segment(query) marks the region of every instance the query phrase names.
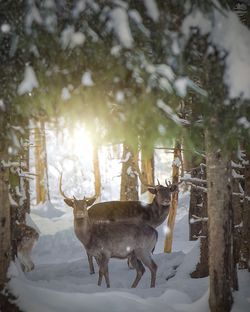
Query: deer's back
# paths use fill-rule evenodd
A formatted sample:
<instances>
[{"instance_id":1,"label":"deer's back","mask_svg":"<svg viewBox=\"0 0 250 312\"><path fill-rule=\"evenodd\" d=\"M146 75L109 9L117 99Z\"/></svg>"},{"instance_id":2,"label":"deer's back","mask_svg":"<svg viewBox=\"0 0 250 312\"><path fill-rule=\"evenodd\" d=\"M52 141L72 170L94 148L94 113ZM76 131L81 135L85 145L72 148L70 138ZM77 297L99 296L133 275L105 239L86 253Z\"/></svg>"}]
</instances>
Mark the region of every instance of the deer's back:
<instances>
[{"instance_id":1,"label":"deer's back","mask_svg":"<svg viewBox=\"0 0 250 312\"><path fill-rule=\"evenodd\" d=\"M131 221L135 220L136 221L144 220L148 213L148 205L140 202L141 201L111 201L107 202L99 203L93 205L88 209L88 213L91 220L99 220L118 221L122 221L126 220Z\"/></svg>"}]
</instances>

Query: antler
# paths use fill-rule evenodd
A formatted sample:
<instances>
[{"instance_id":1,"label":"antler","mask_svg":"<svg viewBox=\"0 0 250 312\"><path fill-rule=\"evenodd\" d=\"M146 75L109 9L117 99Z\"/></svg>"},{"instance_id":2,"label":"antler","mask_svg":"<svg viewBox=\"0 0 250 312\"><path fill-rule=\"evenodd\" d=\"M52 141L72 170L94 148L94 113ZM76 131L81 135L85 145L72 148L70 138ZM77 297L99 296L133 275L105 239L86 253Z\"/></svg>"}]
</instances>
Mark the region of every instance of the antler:
<instances>
[{"instance_id":1,"label":"antler","mask_svg":"<svg viewBox=\"0 0 250 312\"><path fill-rule=\"evenodd\" d=\"M66 196L64 192L62 190L62 177L63 173L61 172L60 176L59 185L59 190L61 195L66 199L71 199L71 198Z\"/></svg>"},{"instance_id":2,"label":"antler","mask_svg":"<svg viewBox=\"0 0 250 312\"><path fill-rule=\"evenodd\" d=\"M167 187L171 186L172 184L169 180L168 182L166 178L165 180L165 183Z\"/></svg>"}]
</instances>

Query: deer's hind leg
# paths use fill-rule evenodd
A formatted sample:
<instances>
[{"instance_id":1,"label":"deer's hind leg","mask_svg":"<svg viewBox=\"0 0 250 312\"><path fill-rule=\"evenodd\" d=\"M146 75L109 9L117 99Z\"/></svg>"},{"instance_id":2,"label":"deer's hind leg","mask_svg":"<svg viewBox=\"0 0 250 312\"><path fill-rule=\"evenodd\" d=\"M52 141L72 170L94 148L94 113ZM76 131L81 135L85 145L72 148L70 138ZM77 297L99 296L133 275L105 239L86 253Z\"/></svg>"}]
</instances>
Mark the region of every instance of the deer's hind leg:
<instances>
[{"instance_id":1,"label":"deer's hind leg","mask_svg":"<svg viewBox=\"0 0 250 312\"><path fill-rule=\"evenodd\" d=\"M134 281L131 286L131 288L135 288L138 284L141 278L145 271L145 269L143 265L140 260L138 260L134 252L132 252L128 259L134 269L136 269L136 277Z\"/></svg>"},{"instance_id":2,"label":"deer's hind leg","mask_svg":"<svg viewBox=\"0 0 250 312\"><path fill-rule=\"evenodd\" d=\"M146 267L148 267L151 273L151 281L150 288L155 287L156 278L157 266L156 264L151 257L151 254L148 252L141 249L139 249L135 251L136 256L137 256Z\"/></svg>"}]
</instances>

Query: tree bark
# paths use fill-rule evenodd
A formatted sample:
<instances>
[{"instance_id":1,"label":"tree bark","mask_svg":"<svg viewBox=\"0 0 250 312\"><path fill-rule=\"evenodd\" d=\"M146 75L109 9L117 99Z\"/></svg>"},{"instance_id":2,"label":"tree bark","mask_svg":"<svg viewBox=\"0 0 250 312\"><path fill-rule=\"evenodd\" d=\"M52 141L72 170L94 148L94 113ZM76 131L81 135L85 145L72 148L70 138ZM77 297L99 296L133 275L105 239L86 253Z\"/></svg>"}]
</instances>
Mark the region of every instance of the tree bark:
<instances>
[{"instance_id":1,"label":"tree bark","mask_svg":"<svg viewBox=\"0 0 250 312\"><path fill-rule=\"evenodd\" d=\"M199 262L196 267L195 271L191 273L191 277L194 278L200 278L207 277L209 274L208 260L209 256L208 251L208 224L207 203L207 193L203 191L202 190L201 197L201 207L200 214L198 215L201 219L200 224L200 232L199 236L200 242L200 257ZM204 180L208 179L207 178L206 175L206 171L205 167L201 167L200 172L201 170L200 178Z\"/></svg>"},{"instance_id":2,"label":"tree bark","mask_svg":"<svg viewBox=\"0 0 250 312\"><path fill-rule=\"evenodd\" d=\"M239 268L242 269L248 269L249 273L250 271L250 163L249 159L250 157L248 157L248 159L245 164L244 173L245 180L244 191L243 213L242 214L242 233L241 246L239 262Z\"/></svg>"},{"instance_id":3,"label":"tree bark","mask_svg":"<svg viewBox=\"0 0 250 312\"><path fill-rule=\"evenodd\" d=\"M121 185L120 196L120 200L137 200L139 199L138 192L138 179L136 173L135 175L136 169L135 161L136 162L138 162L138 155L133 152L131 148L129 148L125 143L123 146L123 158L122 156L123 161L122 168Z\"/></svg>"},{"instance_id":4,"label":"tree bark","mask_svg":"<svg viewBox=\"0 0 250 312\"><path fill-rule=\"evenodd\" d=\"M9 169L4 167L0 163L0 290L2 290L7 280L6 274L8 269L11 258L11 227L10 208L9 197L8 193L9 173ZM7 161L8 157L8 153L5 149L4 143L2 149L0 146L0 161Z\"/></svg>"},{"instance_id":5,"label":"tree bark","mask_svg":"<svg viewBox=\"0 0 250 312\"><path fill-rule=\"evenodd\" d=\"M178 203L178 192L174 192L172 195L170 211L167 220L167 226L169 230L166 236L164 244L164 252L169 253L172 251L173 234L176 215L177 211ZM172 183L176 185L179 181L179 170L181 155L181 144L178 142L175 143L174 153L174 157L172 169Z\"/></svg>"},{"instance_id":6,"label":"tree bark","mask_svg":"<svg viewBox=\"0 0 250 312\"><path fill-rule=\"evenodd\" d=\"M202 227L202 223L200 222L193 222L195 223L190 222L191 220L195 218L195 216L200 217L201 217L202 212L203 198L203 191L193 186L191 186L190 196L189 215L189 239L190 241L197 240L199 237L201 233ZM191 178L197 178L202 179L202 171L200 167L196 167L195 162L192 162L195 168L191 170Z\"/></svg>"},{"instance_id":7,"label":"tree bark","mask_svg":"<svg viewBox=\"0 0 250 312\"><path fill-rule=\"evenodd\" d=\"M209 305L212 312L230 312L233 300L231 289L232 281L232 269L233 265L232 242L233 242L232 235L232 221L231 181L230 162L226 155L223 155L220 149L211 138L210 133L207 132L206 139L207 170L208 190L208 214L209 220L208 224L209 234L209 266L210 284Z\"/></svg>"},{"instance_id":8,"label":"tree bark","mask_svg":"<svg viewBox=\"0 0 250 312\"><path fill-rule=\"evenodd\" d=\"M4 163L9 160L8 149L8 142L6 139L7 135L6 134L7 125L8 113L1 112L0 117L0 172L0 295L7 281L7 272L11 258L11 215L9 197L9 168L4 167Z\"/></svg>"},{"instance_id":9,"label":"tree bark","mask_svg":"<svg viewBox=\"0 0 250 312\"><path fill-rule=\"evenodd\" d=\"M97 197L101 195L101 178L99 162L98 147L95 145L93 148L93 162L94 178L95 194Z\"/></svg>"},{"instance_id":10,"label":"tree bark","mask_svg":"<svg viewBox=\"0 0 250 312\"><path fill-rule=\"evenodd\" d=\"M146 184L150 185L154 185L154 155L152 151L152 154L150 156L144 153L144 151L142 148L141 153L141 172L143 179L143 181L146 181ZM147 193L147 187L145 184L141 183L141 194L144 194L146 191ZM148 201L151 202L152 202L154 195L149 192L148 193Z\"/></svg>"},{"instance_id":11,"label":"tree bark","mask_svg":"<svg viewBox=\"0 0 250 312\"><path fill-rule=\"evenodd\" d=\"M40 202L44 203L46 199L47 194L46 193L45 179L46 173L46 164L47 166L45 159L45 132L43 131L44 127L36 127L35 130L35 159L36 179L36 200L38 205Z\"/></svg>"}]
</instances>

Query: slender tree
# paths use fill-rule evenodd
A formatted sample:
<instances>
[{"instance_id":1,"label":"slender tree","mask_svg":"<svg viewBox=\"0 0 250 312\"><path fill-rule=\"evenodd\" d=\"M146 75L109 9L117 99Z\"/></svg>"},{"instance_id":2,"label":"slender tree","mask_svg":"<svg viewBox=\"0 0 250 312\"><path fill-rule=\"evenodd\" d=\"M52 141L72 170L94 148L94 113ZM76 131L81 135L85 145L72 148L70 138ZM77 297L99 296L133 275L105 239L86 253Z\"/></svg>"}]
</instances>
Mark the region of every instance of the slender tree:
<instances>
[{"instance_id":1,"label":"slender tree","mask_svg":"<svg viewBox=\"0 0 250 312\"><path fill-rule=\"evenodd\" d=\"M173 235L175 220L177 211L178 203L178 192L174 192L172 196L171 203L171 205L167 221L168 232L167 232L164 244L164 252L168 252L168 253L172 251ZM181 146L180 142L176 141L174 151L174 158L172 168L172 183L176 185L179 181L179 170L180 164L181 150Z\"/></svg>"}]
</instances>

